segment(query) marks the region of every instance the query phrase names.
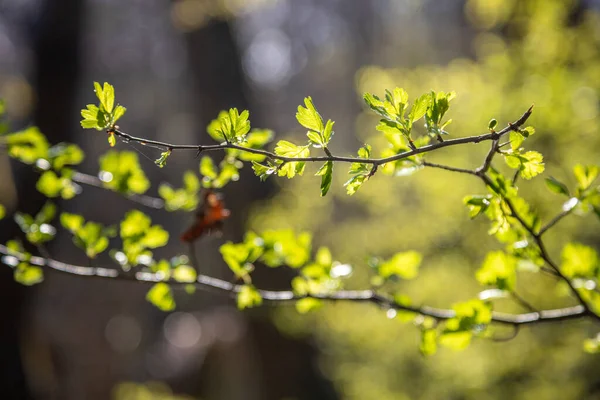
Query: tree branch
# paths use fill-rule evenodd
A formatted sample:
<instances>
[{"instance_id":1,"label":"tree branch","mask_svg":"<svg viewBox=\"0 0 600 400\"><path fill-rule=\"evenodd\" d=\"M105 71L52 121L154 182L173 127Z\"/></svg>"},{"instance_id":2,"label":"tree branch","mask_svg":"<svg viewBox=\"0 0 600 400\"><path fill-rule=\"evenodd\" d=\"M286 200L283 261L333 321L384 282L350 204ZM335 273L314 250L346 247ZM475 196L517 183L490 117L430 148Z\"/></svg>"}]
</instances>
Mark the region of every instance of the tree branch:
<instances>
[{"instance_id":1,"label":"tree branch","mask_svg":"<svg viewBox=\"0 0 600 400\"><path fill-rule=\"evenodd\" d=\"M158 209L162 209L165 203L162 199L146 195L140 194L122 194L123 196L132 201L150 208ZM71 180L75 182L95 187L106 190L109 190L103 184L102 180L95 176L79 172L75 172L72 177Z\"/></svg>"},{"instance_id":2,"label":"tree branch","mask_svg":"<svg viewBox=\"0 0 600 400\"><path fill-rule=\"evenodd\" d=\"M365 159L354 157L335 156L330 153L325 156L309 157L301 157L297 158L291 157L281 156L266 150L250 148L227 142L213 145L181 145L147 139L130 135L118 129L109 130L108 132L113 134L127 143L134 142L164 151L191 150L195 151L199 154L207 151L222 151L226 149L235 149L249 153L257 154L285 162L321 162L330 161L352 163L358 162L368 164L381 165L386 163L403 159L419 154L435 150L446 147L469 143L479 143L483 141L492 140L496 142L503 136L513 130L517 129L524 124L532 113L533 105L517 120L500 131L480 135L454 139L443 141L413 149L412 150L384 158L373 158Z\"/></svg>"},{"instance_id":3,"label":"tree branch","mask_svg":"<svg viewBox=\"0 0 600 400\"><path fill-rule=\"evenodd\" d=\"M538 235L541 236L548 230L565 217L569 215L572 211L574 207L572 207L563 211L557 215L550 221L544 226L539 231Z\"/></svg>"},{"instance_id":4,"label":"tree branch","mask_svg":"<svg viewBox=\"0 0 600 400\"><path fill-rule=\"evenodd\" d=\"M165 281L164 274L138 271L133 274L122 274L116 269L73 265L49 258L34 256L28 257L22 253L11 250L0 244L0 253L5 255L1 260L8 265L13 265L20 261L26 261L31 264L49 268L56 271L71 275L130 281L144 283L164 282L177 286L193 284L200 289L217 291L233 297L241 291L243 286L205 275L199 274L195 282L180 282L170 279ZM383 307L412 312L439 320L445 320L455 317L455 312L450 309L443 309L426 306L414 306L400 305L388 297L371 290L344 290L326 294L312 294L301 296L296 294L289 290L258 290L264 300L275 303L293 301L308 297L333 302L343 301L361 303L361 302L372 303ZM492 322L513 325L523 325L575 319L586 317L592 314L583 305L518 314L512 314L493 311Z\"/></svg>"}]
</instances>

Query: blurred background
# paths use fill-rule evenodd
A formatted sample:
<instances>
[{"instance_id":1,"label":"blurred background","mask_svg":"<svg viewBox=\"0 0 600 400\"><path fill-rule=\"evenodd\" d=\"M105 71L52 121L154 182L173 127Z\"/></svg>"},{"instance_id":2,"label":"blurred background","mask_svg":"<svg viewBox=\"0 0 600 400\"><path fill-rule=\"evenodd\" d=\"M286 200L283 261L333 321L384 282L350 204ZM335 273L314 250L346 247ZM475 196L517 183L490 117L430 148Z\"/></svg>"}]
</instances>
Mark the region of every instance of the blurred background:
<instances>
[{"instance_id":1,"label":"blurred background","mask_svg":"<svg viewBox=\"0 0 600 400\"><path fill-rule=\"evenodd\" d=\"M7 116L13 130L37 124L53 144L64 140L79 144L87 154L81 172L98 173L98 156L107 150L105 135L81 130L79 110L94 101L92 81L109 82L115 86L117 101L129 108L120 127L133 135L179 143L211 143L204 127L223 109L234 107L250 110L252 126L274 129L279 138L302 138L305 133L293 118L298 104L309 94L323 116L336 121L332 153L352 155L363 142L372 144L377 154L386 146L374 129L378 118L363 107L361 93L404 87L413 99L431 89L458 92L448 116L455 121L448 129L454 137L484 133L490 118L497 118L502 126L536 104L530 122L538 131L526 145L544 153L547 173L572 184L571 168L577 163L598 163L600 146L598 120L600 80L600 0L254 0L119 1L115 0L0 0L0 95L6 102ZM178 312L164 314L144 300L147 285L97 280L48 273L43 284L26 289L13 281L11 268L0 267L0 386L3 399L585 399L600 398L599 358L582 352L582 339L595 335L598 327L581 320L526 328L510 343L477 340L464 352L443 351L426 359L419 354L419 330L370 305L335 304L305 317L290 307L267 307L240 313L229 299L211 293L177 294ZM233 211L221 238L206 238L197 246L203 273L231 280L217 247L226 240L239 240L247 229L290 228L314 232L314 245L330 246L336 259L354 265L351 288L369 285L368 259L414 248L425 255L420 277L395 287L416 301L443 307L475 297L481 289L472 277L488 251L502 248L487 232L486 221L469 221L462 197L485 191L474 178L425 169L410 176L389 177L378 174L351 198L341 185L348 178L340 165L328 197L319 198L319 180L312 165L301 179L258 182L249 167L224 190L227 206ZM37 173L0 155L0 202L12 211L37 212L45 199L34 189ZM79 197L60 204L63 209L108 224L117 222L126 210L139 206L111 193L87 186ZM598 221L572 216L548 233L548 247L556 260L565 242L575 240L599 248ZM557 307L572 303L551 278L525 273L519 276L518 292L537 307ZM152 195L160 181L180 185L182 172L199 168L193 155L175 154L163 170L153 166L158 154L142 149L140 159L153 184ZM430 160L467 168L478 166L488 146L469 146L436 152ZM547 191L539 178L521 189L546 220L561 210L561 199ZM258 268L255 274L258 287L280 289L289 287L290 271ZM49 248L54 257L66 262L85 263L66 235L59 235ZM177 236L189 223L189 216L155 212L150 216ZM19 234L14 223L3 221L0 230L1 243ZM174 239L160 254L166 256L187 251ZM522 312L516 305L499 303L502 310Z\"/></svg>"}]
</instances>

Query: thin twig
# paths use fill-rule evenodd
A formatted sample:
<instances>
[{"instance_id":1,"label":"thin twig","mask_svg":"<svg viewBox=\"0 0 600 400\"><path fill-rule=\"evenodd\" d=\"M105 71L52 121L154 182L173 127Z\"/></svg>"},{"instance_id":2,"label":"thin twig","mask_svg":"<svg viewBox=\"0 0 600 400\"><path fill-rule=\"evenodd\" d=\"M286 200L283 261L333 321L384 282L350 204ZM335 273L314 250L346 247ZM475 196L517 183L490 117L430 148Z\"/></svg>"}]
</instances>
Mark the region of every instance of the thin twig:
<instances>
[{"instance_id":1,"label":"thin twig","mask_svg":"<svg viewBox=\"0 0 600 400\"><path fill-rule=\"evenodd\" d=\"M158 209L162 209L165 203L162 199L149 196L141 194L122 194L130 200L150 208ZM103 189L107 189L102 180L95 176L79 172L75 172L72 177L72 181L83 184Z\"/></svg>"},{"instance_id":2,"label":"thin twig","mask_svg":"<svg viewBox=\"0 0 600 400\"><path fill-rule=\"evenodd\" d=\"M511 292L511 297L519 304L526 309L533 312L537 312L539 310L532 305L522 297L519 295L514 291Z\"/></svg>"},{"instance_id":3,"label":"thin twig","mask_svg":"<svg viewBox=\"0 0 600 400\"><path fill-rule=\"evenodd\" d=\"M520 325L516 324L512 324L512 331L509 335L502 337L490 337L490 341L491 340L495 342L506 342L512 340L517 337L517 336L520 331Z\"/></svg>"},{"instance_id":4,"label":"thin twig","mask_svg":"<svg viewBox=\"0 0 600 400\"><path fill-rule=\"evenodd\" d=\"M573 208L569 208L565 210L564 210L556 216L544 226L541 228L538 234L540 236L542 236L545 232L551 228L557 223L567 216L572 212Z\"/></svg>"},{"instance_id":5,"label":"thin twig","mask_svg":"<svg viewBox=\"0 0 600 400\"><path fill-rule=\"evenodd\" d=\"M108 268L77 266L48 258L33 256L27 261L33 265L44 266L63 273L78 276L83 276L148 283L165 282L175 286L183 286L192 284L201 289L216 290L234 297L244 287L221 279L199 274L195 282L180 282L170 279L164 279L164 275L160 273L144 272L140 271L133 274L121 274L119 270ZM343 301L372 303L382 307L412 312L433 318L437 320L445 320L455 317L455 312L450 309L443 309L426 306L411 306L398 304L388 297L371 290L344 290L331 293L318 294L298 295L289 290L258 290L264 300L271 302L284 302L297 300L308 297L332 302ZM492 322L514 325L522 325L574 319L578 319L590 315L589 311L583 305L518 314L492 312ZM27 260L26 255L9 249L4 245L0 245L0 253L21 261ZM6 259L5 263L10 264Z\"/></svg>"},{"instance_id":6,"label":"thin twig","mask_svg":"<svg viewBox=\"0 0 600 400\"><path fill-rule=\"evenodd\" d=\"M424 161L420 164L426 167L429 167L441 169L449 171L467 174L473 175L477 175L476 171L453 167L445 165L438 164L425 161Z\"/></svg>"},{"instance_id":7,"label":"thin twig","mask_svg":"<svg viewBox=\"0 0 600 400\"><path fill-rule=\"evenodd\" d=\"M358 162L366 164L370 164L381 165L386 163L403 159L419 154L435 150L446 147L469 143L479 143L483 141L493 140L496 141L506 134L524 124L533 111L531 106L518 120L512 123L500 131L480 135L448 140L420 147L392 156L384 158L369 158L365 159L354 157L335 156L331 155L311 157L298 157L300 158L282 156L266 150L250 148L228 142L212 145L181 145L147 139L130 135L118 129L109 131L126 142L134 142L164 151L169 150L173 151L186 150L190 150L195 151L199 154L207 151L222 151L226 149L236 149L244 152L263 155L272 159L279 160L285 162L318 162L331 161L353 163Z\"/></svg>"}]
</instances>

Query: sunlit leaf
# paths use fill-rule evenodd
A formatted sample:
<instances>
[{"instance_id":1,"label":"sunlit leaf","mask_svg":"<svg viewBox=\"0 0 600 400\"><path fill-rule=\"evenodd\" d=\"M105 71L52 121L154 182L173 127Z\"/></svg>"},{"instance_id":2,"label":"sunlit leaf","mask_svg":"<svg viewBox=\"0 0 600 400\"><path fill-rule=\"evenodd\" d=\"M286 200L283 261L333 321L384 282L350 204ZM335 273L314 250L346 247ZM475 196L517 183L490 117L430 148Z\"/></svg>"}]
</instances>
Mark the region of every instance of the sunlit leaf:
<instances>
[{"instance_id":1,"label":"sunlit leaf","mask_svg":"<svg viewBox=\"0 0 600 400\"><path fill-rule=\"evenodd\" d=\"M315 311L322 307L322 301L318 299L312 298L303 298L296 301L295 306L296 310L301 314L305 314L310 312Z\"/></svg>"},{"instance_id":2,"label":"sunlit leaf","mask_svg":"<svg viewBox=\"0 0 600 400\"><path fill-rule=\"evenodd\" d=\"M489 252L481 268L476 273L476 278L480 284L484 285L495 286L499 289L511 291L514 289L516 280L516 274L517 260L513 257L501 251Z\"/></svg>"},{"instance_id":3,"label":"sunlit leaf","mask_svg":"<svg viewBox=\"0 0 600 400\"><path fill-rule=\"evenodd\" d=\"M173 295L172 290L169 285L163 282L158 282L152 286L146 295L146 300L154 305L161 310L166 312L171 311L175 309L176 305Z\"/></svg>"},{"instance_id":4,"label":"sunlit leaf","mask_svg":"<svg viewBox=\"0 0 600 400\"><path fill-rule=\"evenodd\" d=\"M31 286L42 282L44 277L42 268L37 266L33 266L25 262L21 262L14 270L14 277L15 281L23 285L27 286Z\"/></svg>"},{"instance_id":5,"label":"sunlit leaf","mask_svg":"<svg viewBox=\"0 0 600 400\"><path fill-rule=\"evenodd\" d=\"M397 276L404 279L412 279L416 277L418 273L418 269L422 260L422 255L414 251L397 253L388 260L383 262L379 266L379 275L386 279L390 278L392 276Z\"/></svg>"},{"instance_id":6,"label":"sunlit leaf","mask_svg":"<svg viewBox=\"0 0 600 400\"><path fill-rule=\"evenodd\" d=\"M299 123L306 128L321 134L324 128L323 125L323 119L317 111L314 105L311 97L307 97L303 100L306 107L298 106L298 110L296 116Z\"/></svg>"},{"instance_id":7,"label":"sunlit leaf","mask_svg":"<svg viewBox=\"0 0 600 400\"><path fill-rule=\"evenodd\" d=\"M255 287L251 285L243 285L237 295L237 306L240 310L253 307L260 306L262 303L262 297Z\"/></svg>"}]
</instances>

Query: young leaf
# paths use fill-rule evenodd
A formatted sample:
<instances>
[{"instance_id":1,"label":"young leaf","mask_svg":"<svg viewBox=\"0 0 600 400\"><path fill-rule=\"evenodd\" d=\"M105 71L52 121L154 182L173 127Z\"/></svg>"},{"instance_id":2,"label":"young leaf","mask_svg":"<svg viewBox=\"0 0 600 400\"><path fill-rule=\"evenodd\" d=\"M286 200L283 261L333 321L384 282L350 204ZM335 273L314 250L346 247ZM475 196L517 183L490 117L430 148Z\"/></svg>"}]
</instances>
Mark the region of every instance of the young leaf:
<instances>
[{"instance_id":1,"label":"young leaf","mask_svg":"<svg viewBox=\"0 0 600 400\"><path fill-rule=\"evenodd\" d=\"M115 108L112 118L112 123L115 124L125 113L127 109L124 107L120 105L117 105Z\"/></svg>"},{"instance_id":2,"label":"young leaf","mask_svg":"<svg viewBox=\"0 0 600 400\"><path fill-rule=\"evenodd\" d=\"M324 129L323 134L324 144L326 145L330 142L331 138L334 134L333 128L334 122L335 121L329 120L328 120Z\"/></svg>"},{"instance_id":3,"label":"young leaf","mask_svg":"<svg viewBox=\"0 0 600 400\"><path fill-rule=\"evenodd\" d=\"M63 227L71 232L76 232L80 229L84 222L84 218L80 215L63 212L60 216L60 222Z\"/></svg>"},{"instance_id":4,"label":"young leaf","mask_svg":"<svg viewBox=\"0 0 600 400\"><path fill-rule=\"evenodd\" d=\"M37 127L29 127L27 129L13 133L4 136L5 142L9 156L18 160L26 164L33 164L39 159L48 158L49 144L46 138Z\"/></svg>"},{"instance_id":5,"label":"young leaf","mask_svg":"<svg viewBox=\"0 0 600 400\"><path fill-rule=\"evenodd\" d=\"M25 262L21 262L14 270L14 277L15 281L23 285L27 286L31 286L38 283L42 282L44 277L42 268L37 266L33 266Z\"/></svg>"},{"instance_id":6,"label":"young leaf","mask_svg":"<svg viewBox=\"0 0 600 400\"><path fill-rule=\"evenodd\" d=\"M520 147L525 139L523 135L520 133L515 131L511 131L510 134L510 144L513 151L514 152L516 152Z\"/></svg>"},{"instance_id":7,"label":"young leaf","mask_svg":"<svg viewBox=\"0 0 600 400\"><path fill-rule=\"evenodd\" d=\"M426 356L435 354L437 351L437 329L423 329L421 335L421 341L419 349L422 354Z\"/></svg>"},{"instance_id":8,"label":"young leaf","mask_svg":"<svg viewBox=\"0 0 600 400\"><path fill-rule=\"evenodd\" d=\"M296 118L301 125L308 129L316 132L320 135L323 130L323 120L321 116L317 111L314 105L311 97L307 97L303 100L306 107L298 106L298 110L296 114Z\"/></svg>"},{"instance_id":9,"label":"young leaf","mask_svg":"<svg viewBox=\"0 0 600 400\"><path fill-rule=\"evenodd\" d=\"M310 151L308 146L298 146L288 141L280 140L275 149L275 154L286 157L295 158L305 158L310 156ZM302 161L296 162L292 161L288 161L281 166L278 171L279 176L287 176L288 178L292 178L297 174L302 176L306 162Z\"/></svg>"},{"instance_id":10,"label":"young leaf","mask_svg":"<svg viewBox=\"0 0 600 400\"><path fill-rule=\"evenodd\" d=\"M571 196L568 187L563 183L552 177L549 177L545 179L546 184L549 190L553 192L558 194L562 194L569 197Z\"/></svg>"},{"instance_id":11,"label":"young leaf","mask_svg":"<svg viewBox=\"0 0 600 400\"><path fill-rule=\"evenodd\" d=\"M119 192L128 194L133 193L138 194L142 194L150 187L150 183L141 167L136 153L128 151L117 152L111 150L100 157L100 176L103 181L104 186Z\"/></svg>"},{"instance_id":12,"label":"young leaf","mask_svg":"<svg viewBox=\"0 0 600 400\"><path fill-rule=\"evenodd\" d=\"M328 161L317 171L316 175L321 177L321 196L325 196L330 188L332 180L333 163L332 161Z\"/></svg>"},{"instance_id":13,"label":"young leaf","mask_svg":"<svg viewBox=\"0 0 600 400\"><path fill-rule=\"evenodd\" d=\"M154 305L161 310L166 312L174 310L176 306L172 291L169 285L163 282L158 282L152 286L150 290L146 293L146 300Z\"/></svg>"},{"instance_id":14,"label":"young leaf","mask_svg":"<svg viewBox=\"0 0 600 400\"><path fill-rule=\"evenodd\" d=\"M422 259L422 255L414 251L409 251L407 252L397 253L390 259L379 264L378 272L380 276L386 279L390 278L392 276L397 276L404 279L412 279L416 277L418 273L418 269Z\"/></svg>"},{"instance_id":15,"label":"young leaf","mask_svg":"<svg viewBox=\"0 0 600 400\"><path fill-rule=\"evenodd\" d=\"M531 179L544 171L544 166L542 154L538 152L534 151L528 151L522 155L524 159L521 166L520 173L521 177L525 179Z\"/></svg>"},{"instance_id":16,"label":"young leaf","mask_svg":"<svg viewBox=\"0 0 600 400\"><path fill-rule=\"evenodd\" d=\"M169 156L170 156L171 152L170 148L166 151L161 153L161 155L159 159L155 160L155 164L159 167L162 168L166 165L166 161Z\"/></svg>"},{"instance_id":17,"label":"young leaf","mask_svg":"<svg viewBox=\"0 0 600 400\"><path fill-rule=\"evenodd\" d=\"M262 303L262 297L255 287L251 285L243 285L238 293L237 298L237 305L240 310L257 306L260 306Z\"/></svg>"},{"instance_id":18,"label":"young leaf","mask_svg":"<svg viewBox=\"0 0 600 400\"><path fill-rule=\"evenodd\" d=\"M510 291L514 289L516 281L516 276L517 260L513 257L501 251L489 252L481 268L476 273L476 278L479 283L483 285L496 286L498 289Z\"/></svg>"},{"instance_id":19,"label":"young leaf","mask_svg":"<svg viewBox=\"0 0 600 400\"><path fill-rule=\"evenodd\" d=\"M412 124L413 123L422 118L425 114L429 106L431 99L430 94L424 94L417 99L414 104L409 114L409 118Z\"/></svg>"},{"instance_id":20,"label":"young leaf","mask_svg":"<svg viewBox=\"0 0 600 400\"><path fill-rule=\"evenodd\" d=\"M598 166L592 165L585 166L580 164L578 164L574 167L573 171L580 188L583 191L588 189L591 185L598 175L600 170Z\"/></svg>"},{"instance_id":21,"label":"young leaf","mask_svg":"<svg viewBox=\"0 0 600 400\"><path fill-rule=\"evenodd\" d=\"M276 167L271 165L266 166L254 161L252 161L252 168L255 174L255 175L259 177L261 181L263 181L278 170L277 169Z\"/></svg>"},{"instance_id":22,"label":"young leaf","mask_svg":"<svg viewBox=\"0 0 600 400\"><path fill-rule=\"evenodd\" d=\"M568 243L563 249L561 256L562 260L561 271L567 278L591 278L597 276L600 267L600 263L597 252L593 248L577 243Z\"/></svg>"},{"instance_id":23,"label":"young leaf","mask_svg":"<svg viewBox=\"0 0 600 400\"><path fill-rule=\"evenodd\" d=\"M322 147L324 146L324 142L320 134L314 131L307 131L307 136L310 142L316 147Z\"/></svg>"},{"instance_id":24,"label":"young leaf","mask_svg":"<svg viewBox=\"0 0 600 400\"><path fill-rule=\"evenodd\" d=\"M322 307L322 301L318 299L312 298L303 298L296 301L295 307L299 314L305 314L310 312L315 311Z\"/></svg>"},{"instance_id":25,"label":"young leaf","mask_svg":"<svg viewBox=\"0 0 600 400\"><path fill-rule=\"evenodd\" d=\"M53 146L48 150L48 156L52 165L53 169L59 170L68 165L78 165L83 161L84 157L84 153L80 147L75 144L60 143Z\"/></svg>"}]
</instances>

